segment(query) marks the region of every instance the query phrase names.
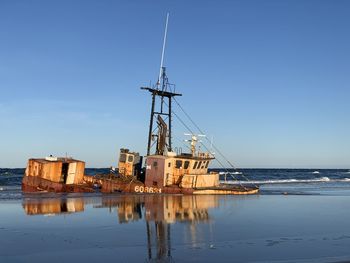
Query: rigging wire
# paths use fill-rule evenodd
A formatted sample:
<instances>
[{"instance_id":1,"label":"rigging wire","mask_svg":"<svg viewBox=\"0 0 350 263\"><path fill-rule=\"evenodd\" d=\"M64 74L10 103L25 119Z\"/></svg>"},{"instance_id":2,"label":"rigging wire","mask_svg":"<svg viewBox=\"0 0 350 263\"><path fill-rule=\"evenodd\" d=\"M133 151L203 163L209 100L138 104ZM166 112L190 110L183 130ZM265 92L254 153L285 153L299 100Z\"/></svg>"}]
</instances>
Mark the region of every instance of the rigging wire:
<instances>
[{"instance_id":1,"label":"rigging wire","mask_svg":"<svg viewBox=\"0 0 350 263\"><path fill-rule=\"evenodd\" d=\"M220 160L216 159L215 159L221 166L226 172L228 174L232 177L232 179L238 182L240 186L247 190L246 187L241 184L236 177L231 174ZM194 134L193 130L187 125L186 124L172 109L172 113L180 122L191 134ZM207 151L210 152L210 151L206 145L202 143L202 144ZM168 106L166 102L165 101L165 105ZM225 178L226 180L226 175Z\"/></svg>"},{"instance_id":2,"label":"rigging wire","mask_svg":"<svg viewBox=\"0 0 350 263\"><path fill-rule=\"evenodd\" d=\"M201 134L205 134L200 128L189 115L179 103L176 99L175 97L174 100L175 102L181 110L190 121L197 129ZM213 143L212 146L216 152L218 152L221 157L235 170L237 170L237 169L225 156ZM245 179L250 182L249 178L248 178L242 174L240 175ZM211 143L209 139L206 136L205 138ZM254 184L253 184L256 188L258 186ZM206 150L208 148L203 144L205 146ZM225 169L227 172L229 171L225 168ZM193 131L192 134L194 134ZM231 176L233 175L231 174L230 174Z\"/></svg>"},{"instance_id":3,"label":"rigging wire","mask_svg":"<svg viewBox=\"0 0 350 263\"><path fill-rule=\"evenodd\" d=\"M187 149L191 150L191 148L185 143L183 142L185 141L183 141L179 138L177 136L173 136L173 138L175 138L179 143L183 143L181 144L187 148Z\"/></svg>"}]
</instances>

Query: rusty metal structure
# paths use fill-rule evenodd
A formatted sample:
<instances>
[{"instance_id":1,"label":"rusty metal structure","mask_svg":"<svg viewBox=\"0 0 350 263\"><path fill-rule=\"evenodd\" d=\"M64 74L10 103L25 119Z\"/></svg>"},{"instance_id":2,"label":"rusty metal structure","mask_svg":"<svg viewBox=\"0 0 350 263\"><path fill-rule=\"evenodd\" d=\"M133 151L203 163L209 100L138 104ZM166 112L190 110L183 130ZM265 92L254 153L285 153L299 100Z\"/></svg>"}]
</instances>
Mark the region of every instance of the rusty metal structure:
<instances>
[{"instance_id":1,"label":"rusty metal structure","mask_svg":"<svg viewBox=\"0 0 350 263\"><path fill-rule=\"evenodd\" d=\"M93 190L84 180L85 162L69 158L59 158L51 156L41 159L29 159L22 182L22 190L25 192L47 191L52 192L93 192Z\"/></svg>"},{"instance_id":2,"label":"rusty metal structure","mask_svg":"<svg viewBox=\"0 0 350 263\"><path fill-rule=\"evenodd\" d=\"M140 174L142 166L142 156L138 155L140 154L135 152L130 152L129 149L122 149L120 150L119 161L118 166L119 174L124 177L135 177L139 174Z\"/></svg>"},{"instance_id":3,"label":"rusty metal structure","mask_svg":"<svg viewBox=\"0 0 350 263\"><path fill-rule=\"evenodd\" d=\"M168 20L167 16L159 77L156 85L152 87L141 87L142 90L148 91L151 95L151 107L147 147L147 154L145 158L145 165L142 169L143 159L137 152L131 152L127 149L121 149L119 157L118 170L117 174L94 176L84 175L84 163L73 159L69 160L61 158L55 160L49 159L30 159L22 185L24 191L38 191L42 190L59 192L60 191L66 192L93 191L92 186L97 186L105 193L119 192L124 193L140 193L159 194L163 193L176 194L235 194L240 195L257 193L259 189L256 185L226 184L221 183L217 172L208 171L210 163L216 157L210 152L197 149L198 137L204 135L197 135L190 131L191 140L187 140L190 144L190 153L174 152L172 142L172 119L173 113L172 104L174 99L177 104L175 97L183 95L175 92L175 86L169 83L163 62ZM74 173L69 172L74 170Z\"/></svg>"},{"instance_id":4,"label":"rusty metal structure","mask_svg":"<svg viewBox=\"0 0 350 263\"><path fill-rule=\"evenodd\" d=\"M118 192L129 193L141 193L158 194L162 193L177 194L254 194L258 192L258 187L252 185L248 186L224 184L220 182L218 173L208 171L210 162L216 158L209 152L203 152L197 149L198 135L191 134L191 139L187 140L190 144L190 153L177 153L173 151L172 143L171 139L172 135L171 123L173 111L171 107L173 97L182 95L173 91L169 87L168 79L165 73L165 67L163 67L161 77L162 87L158 89L158 84L155 88L145 87L140 88L150 92L152 100L147 148L147 156L145 156L145 168L141 169L141 158L138 153L132 153L125 149L121 149L119 160L119 174L113 177L95 178L86 176L85 179L101 186L101 191L108 193ZM166 115L166 121L161 117Z\"/></svg>"}]
</instances>

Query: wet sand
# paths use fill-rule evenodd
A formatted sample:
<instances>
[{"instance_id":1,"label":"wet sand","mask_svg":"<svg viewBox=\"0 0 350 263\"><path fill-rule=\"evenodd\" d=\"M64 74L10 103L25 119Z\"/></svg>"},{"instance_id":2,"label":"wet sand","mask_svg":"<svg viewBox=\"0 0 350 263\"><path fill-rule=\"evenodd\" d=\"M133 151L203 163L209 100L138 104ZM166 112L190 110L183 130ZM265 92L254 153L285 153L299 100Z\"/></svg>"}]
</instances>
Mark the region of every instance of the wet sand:
<instances>
[{"instance_id":1,"label":"wet sand","mask_svg":"<svg viewBox=\"0 0 350 263\"><path fill-rule=\"evenodd\" d=\"M107 196L102 195L94 196L79 195L57 196L33 195L25 196L23 200L5 201L0 202L0 262L94 262L101 261L128 262L270 262L343 262L350 259L350 196L294 195L261 195L240 197L234 196L132 196L119 195Z\"/></svg>"}]
</instances>

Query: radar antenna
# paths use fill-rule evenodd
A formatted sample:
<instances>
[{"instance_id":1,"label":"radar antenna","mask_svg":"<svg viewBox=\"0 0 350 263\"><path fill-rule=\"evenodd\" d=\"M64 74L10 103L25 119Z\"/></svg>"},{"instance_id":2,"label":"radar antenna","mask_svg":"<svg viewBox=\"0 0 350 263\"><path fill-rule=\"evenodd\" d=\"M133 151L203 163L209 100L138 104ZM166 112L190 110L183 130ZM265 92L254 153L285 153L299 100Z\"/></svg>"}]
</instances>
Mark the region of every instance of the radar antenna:
<instances>
[{"instance_id":1,"label":"radar antenna","mask_svg":"<svg viewBox=\"0 0 350 263\"><path fill-rule=\"evenodd\" d=\"M198 142L203 142L200 140L198 140L198 137L206 137L206 135L198 134L192 134L186 133L183 135L187 136L191 136L191 139L187 140L185 140L185 142L189 142L190 143L192 156L195 156L196 154L196 146Z\"/></svg>"}]
</instances>

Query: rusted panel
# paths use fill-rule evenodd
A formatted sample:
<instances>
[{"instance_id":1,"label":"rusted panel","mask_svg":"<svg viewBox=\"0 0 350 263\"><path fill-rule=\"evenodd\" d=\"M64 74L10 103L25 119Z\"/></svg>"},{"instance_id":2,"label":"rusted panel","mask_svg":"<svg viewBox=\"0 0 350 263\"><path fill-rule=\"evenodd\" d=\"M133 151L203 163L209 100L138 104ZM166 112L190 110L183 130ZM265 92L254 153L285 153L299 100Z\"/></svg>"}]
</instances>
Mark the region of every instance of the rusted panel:
<instances>
[{"instance_id":1,"label":"rusted panel","mask_svg":"<svg viewBox=\"0 0 350 263\"><path fill-rule=\"evenodd\" d=\"M42 191L55 192L94 192L94 189L90 187L86 184L81 185L71 184L73 185L68 185L51 181L37 176L24 176L22 182L22 190L25 192L38 192Z\"/></svg>"},{"instance_id":2,"label":"rusted panel","mask_svg":"<svg viewBox=\"0 0 350 263\"><path fill-rule=\"evenodd\" d=\"M145 186L150 187L158 187L162 188L165 184L165 166L165 158L162 156L151 156L153 157L148 157L146 163L146 175Z\"/></svg>"},{"instance_id":3,"label":"rusted panel","mask_svg":"<svg viewBox=\"0 0 350 263\"><path fill-rule=\"evenodd\" d=\"M40 176L45 179L55 182L60 182L61 174L61 163L56 163L52 162L54 163L39 163L40 168L40 172L35 176Z\"/></svg>"},{"instance_id":4,"label":"rusted panel","mask_svg":"<svg viewBox=\"0 0 350 263\"><path fill-rule=\"evenodd\" d=\"M60 182L62 171L62 164L57 162L58 163L54 162L56 163L46 163L45 166L47 166L49 174L45 179L52 180L50 181L56 182Z\"/></svg>"},{"instance_id":5,"label":"rusted panel","mask_svg":"<svg viewBox=\"0 0 350 263\"><path fill-rule=\"evenodd\" d=\"M50 161L43 159L30 159L25 172L25 176L33 177L38 177L57 183L66 183L68 179L68 184L79 184L83 183L83 179L85 166L84 162L72 159L59 158L58 160L54 161ZM72 166L77 165L75 171L69 169L69 166ZM63 164L66 168L65 174L63 174Z\"/></svg>"},{"instance_id":6,"label":"rusted panel","mask_svg":"<svg viewBox=\"0 0 350 263\"><path fill-rule=\"evenodd\" d=\"M183 176L180 186L186 188L192 188L211 187L215 187L219 185L219 175L216 173L210 173L212 174L192 175L187 175Z\"/></svg>"},{"instance_id":7,"label":"rusted panel","mask_svg":"<svg viewBox=\"0 0 350 263\"><path fill-rule=\"evenodd\" d=\"M119 162L118 165L119 172L125 176L132 176L133 174L133 163L131 163L127 161L125 162Z\"/></svg>"},{"instance_id":8,"label":"rusted panel","mask_svg":"<svg viewBox=\"0 0 350 263\"><path fill-rule=\"evenodd\" d=\"M80 161L81 162L77 162L76 172L74 182L75 184L79 184L83 183L84 179L85 163Z\"/></svg>"},{"instance_id":9,"label":"rusted panel","mask_svg":"<svg viewBox=\"0 0 350 263\"><path fill-rule=\"evenodd\" d=\"M101 179L100 178L99 183L101 186L101 192L106 193L120 192L123 193L134 193L138 192L134 189L137 189L141 187L145 187L143 183L138 181L131 181L127 182L123 180L120 178L116 178L114 179Z\"/></svg>"}]
</instances>

